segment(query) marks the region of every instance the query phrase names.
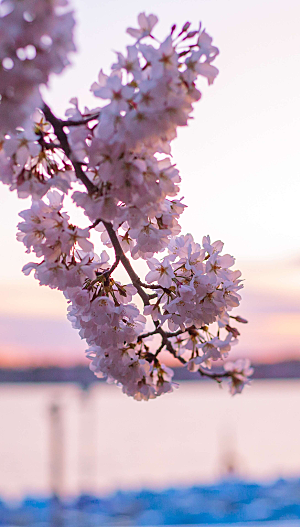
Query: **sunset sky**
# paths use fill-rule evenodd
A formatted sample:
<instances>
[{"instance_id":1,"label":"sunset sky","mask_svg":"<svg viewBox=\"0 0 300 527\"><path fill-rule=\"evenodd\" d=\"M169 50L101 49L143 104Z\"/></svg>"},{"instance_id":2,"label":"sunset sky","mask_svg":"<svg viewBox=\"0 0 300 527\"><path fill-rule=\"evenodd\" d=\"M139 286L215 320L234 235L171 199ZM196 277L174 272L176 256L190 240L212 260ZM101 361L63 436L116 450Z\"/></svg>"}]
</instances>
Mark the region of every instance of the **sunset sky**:
<instances>
[{"instance_id":1,"label":"sunset sky","mask_svg":"<svg viewBox=\"0 0 300 527\"><path fill-rule=\"evenodd\" d=\"M107 72L114 59L113 50L122 50L133 41L125 32L127 26L136 26L136 15L142 11L158 14L160 21L155 34L162 39L174 22L181 25L189 19L197 29L199 19L221 51L215 63L221 72L214 84L208 87L204 78L199 85L204 97L196 107L193 120L187 128L181 129L173 148L173 155L182 175L182 195L188 207L181 220L183 234L190 231L200 243L204 234L225 242L225 251L236 257L236 268L241 269L245 283L242 304L237 313L249 319L249 325L241 327L242 337L235 353L257 360L281 360L300 356L300 240L299 234L300 156L299 150L300 80L299 58L300 40L299 28L300 4L298 0L254 0L248 3L237 0L172 0L152 0L151 4L143 0L121 1L75 0L74 5L77 21L76 40L79 53L73 57L73 65L60 77L52 78L50 89L44 93L45 99L61 117L71 97L78 96L81 106L97 106L99 100L93 98L88 89L96 78L101 67ZM80 362L84 359L84 344L65 318L66 304L61 293L39 286L32 277L23 277L20 268L32 258L15 239L18 211L29 207L29 201L20 201L1 184L0 189L1 252L0 269L0 358L3 365Z\"/></svg>"}]
</instances>

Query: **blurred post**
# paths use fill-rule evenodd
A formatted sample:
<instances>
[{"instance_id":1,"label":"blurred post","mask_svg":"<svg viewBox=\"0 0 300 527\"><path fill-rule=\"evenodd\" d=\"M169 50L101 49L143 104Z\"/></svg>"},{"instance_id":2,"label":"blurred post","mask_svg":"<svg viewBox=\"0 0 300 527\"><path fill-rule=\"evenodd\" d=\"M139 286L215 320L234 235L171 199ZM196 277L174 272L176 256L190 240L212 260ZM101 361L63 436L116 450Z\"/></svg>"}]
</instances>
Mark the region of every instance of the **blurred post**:
<instances>
[{"instance_id":1,"label":"blurred post","mask_svg":"<svg viewBox=\"0 0 300 527\"><path fill-rule=\"evenodd\" d=\"M96 471L96 456L95 454L97 445L96 444L96 421L94 413L94 400L92 390L90 386L81 386L80 395L80 408L79 431L79 457L78 462L79 490L81 494L90 495L95 493L95 489L96 483L95 479Z\"/></svg>"},{"instance_id":2,"label":"blurred post","mask_svg":"<svg viewBox=\"0 0 300 527\"><path fill-rule=\"evenodd\" d=\"M49 466L50 486L50 490L52 498L51 509L51 527L62 527L63 523L61 497L63 492L64 452L63 430L61 406L58 403L54 402L50 405L49 412L49 422L50 426L49 431Z\"/></svg>"},{"instance_id":3,"label":"blurred post","mask_svg":"<svg viewBox=\"0 0 300 527\"><path fill-rule=\"evenodd\" d=\"M220 447L219 470L219 475L223 478L230 479L234 479L238 477L240 471L238 455L237 451L236 432L234 429L230 430L227 429L220 434Z\"/></svg>"}]
</instances>

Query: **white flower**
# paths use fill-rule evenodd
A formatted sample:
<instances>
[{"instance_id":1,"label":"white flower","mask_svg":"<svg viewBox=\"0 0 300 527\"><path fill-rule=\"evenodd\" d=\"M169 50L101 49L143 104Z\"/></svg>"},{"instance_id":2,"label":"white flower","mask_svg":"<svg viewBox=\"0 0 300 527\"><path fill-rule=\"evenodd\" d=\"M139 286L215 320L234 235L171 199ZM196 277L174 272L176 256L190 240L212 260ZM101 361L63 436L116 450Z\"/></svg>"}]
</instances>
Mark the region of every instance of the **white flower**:
<instances>
[{"instance_id":1,"label":"white flower","mask_svg":"<svg viewBox=\"0 0 300 527\"><path fill-rule=\"evenodd\" d=\"M106 78L105 85L98 87L94 87L93 91L95 96L103 99L107 99L111 100L109 107L110 111L123 111L128 109L128 102L132 97L134 93L134 88L122 84L121 78L116 74Z\"/></svg>"},{"instance_id":2,"label":"white flower","mask_svg":"<svg viewBox=\"0 0 300 527\"><path fill-rule=\"evenodd\" d=\"M127 29L127 33L137 39L140 39L145 37L146 36L150 35L152 30L157 23L158 19L155 15L151 14L147 16L146 17L145 13L140 13L138 16L139 29L129 28Z\"/></svg>"},{"instance_id":3,"label":"white flower","mask_svg":"<svg viewBox=\"0 0 300 527\"><path fill-rule=\"evenodd\" d=\"M118 62L112 65L112 70L116 70L125 69L128 74L132 74L136 81L142 79L142 68L141 68L138 54L138 50L136 46L127 46L127 58L121 53L117 51Z\"/></svg>"},{"instance_id":4,"label":"white flower","mask_svg":"<svg viewBox=\"0 0 300 527\"><path fill-rule=\"evenodd\" d=\"M10 158L14 156L18 165L23 168L27 162L31 157L36 157L39 153L41 151L41 147L37 141L37 137L33 134L26 134L23 132L21 132L16 135L12 135L6 139L3 146L6 154Z\"/></svg>"},{"instance_id":5,"label":"white flower","mask_svg":"<svg viewBox=\"0 0 300 527\"><path fill-rule=\"evenodd\" d=\"M152 258L147 261L147 264L151 270L146 276L145 280L149 283L156 281L164 287L169 288L172 284L172 279L174 276L174 274L169 258L165 257L161 263L156 259Z\"/></svg>"}]
</instances>

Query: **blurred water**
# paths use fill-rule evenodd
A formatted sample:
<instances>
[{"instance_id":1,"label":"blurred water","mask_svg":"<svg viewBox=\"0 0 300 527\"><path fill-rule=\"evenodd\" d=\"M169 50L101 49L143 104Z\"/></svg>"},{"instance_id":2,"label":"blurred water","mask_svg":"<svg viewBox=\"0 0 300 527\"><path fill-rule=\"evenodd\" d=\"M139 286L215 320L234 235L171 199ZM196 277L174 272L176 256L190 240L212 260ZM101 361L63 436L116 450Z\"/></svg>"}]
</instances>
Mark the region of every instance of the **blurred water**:
<instances>
[{"instance_id":1,"label":"blurred water","mask_svg":"<svg viewBox=\"0 0 300 527\"><path fill-rule=\"evenodd\" d=\"M259 480L300 475L300 421L299 417L300 381L256 381L240 396L233 397L213 383L181 383L179 390L153 401L141 403L124 396L117 387L100 384L93 387L90 392L83 392L77 385L1 385L0 390L0 495L6 497L19 497L28 493L49 493L57 475L62 493L68 495L83 492L106 493L119 488L127 489L145 487L156 488L212 482L230 470L242 478ZM60 423L58 429L50 416L50 406L58 406ZM57 453L61 474L53 475L53 458Z\"/></svg>"}]
</instances>

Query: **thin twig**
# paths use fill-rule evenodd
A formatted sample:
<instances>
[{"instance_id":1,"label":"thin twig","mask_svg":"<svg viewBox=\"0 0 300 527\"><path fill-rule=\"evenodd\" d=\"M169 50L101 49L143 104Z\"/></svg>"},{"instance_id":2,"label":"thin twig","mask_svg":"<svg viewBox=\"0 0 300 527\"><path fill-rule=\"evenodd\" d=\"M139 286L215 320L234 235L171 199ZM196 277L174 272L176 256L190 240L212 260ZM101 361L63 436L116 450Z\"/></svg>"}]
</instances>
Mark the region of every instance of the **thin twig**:
<instances>
[{"instance_id":1,"label":"thin twig","mask_svg":"<svg viewBox=\"0 0 300 527\"><path fill-rule=\"evenodd\" d=\"M158 349L157 349L155 353L155 357L157 357L160 352L162 351L165 346L164 342L162 342Z\"/></svg>"},{"instance_id":2,"label":"thin twig","mask_svg":"<svg viewBox=\"0 0 300 527\"><path fill-rule=\"evenodd\" d=\"M43 148L47 150L52 150L61 149L61 145L53 142L47 142L41 137L38 141L39 143L42 147Z\"/></svg>"},{"instance_id":3,"label":"thin twig","mask_svg":"<svg viewBox=\"0 0 300 527\"><path fill-rule=\"evenodd\" d=\"M167 332L163 330L164 331L164 335L166 338L170 338L178 336L188 331L188 329L183 329L185 330L179 330L175 332ZM139 340L141 340L150 336L161 333L160 332L160 325L153 330L153 331L143 334L139 336Z\"/></svg>"},{"instance_id":4,"label":"thin twig","mask_svg":"<svg viewBox=\"0 0 300 527\"><path fill-rule=\"evenodd\" d=\"M187 361L180 356L177 356L176 351L173 346L171 342L166 336L166 334L162 328L161 329L160 327L158 332L161 334L162 338L162 341L165 345L167 349L173 356L175 358L185 365L187 364Z\"/></svg>"},{"instance_id":5,"label":"thin twig","mask_svg":"<svg viewBox=\"0 0 300 527\"><path fill-rule=\"evenodd\" d=\"M98 219L94 221L93 224L92 224L87 228L92 229L96 227L96 226L100 224L102 220L100 219Z\"/></svg>"},{"instance_id":6,"label":"thin twig","mask_svg":"<svg viewBox=\"0 0 300 527\"><path fill-rule=\"evenodd\" d=\"M202 367L200 365L198 371L201 376L205 376L216 380L220 382L222 382L219 380L223 378L230 377L232 374L232 372L222 371L224 372L214 372Z\"/></svg>"},{"instance_id":7,"label":"thin twig","mask_svg":"<svg viewBox=\"0 0 300 527\"><path fill-rule=\"evenodd\" d=\"M90 122L91 121L98 119L99 115L100 115L100 111L90 116L77 121L75 120L64 120L66 121L61 120L62 127L63 126L68 126L66 127L73 126L78 126L86 124Z\"/></svg>"},{"instance_id":8,"label":"thin twig","mask_svg":"<svg viewBox=\"0 0 300 527\"><path fill-rule=\"evenodd\" d=\"M120 258L118 257L116 257L116 259L114 263L110 268L111 269L109 269L103 273L107 279L108 278L110 277L110 276L117 267L118 266L120 262Z\"/></svg>"},{"instance_id":9,"label":"thin twig","mask_svg":"<svg viewBox=\"0 0 300 527\"><path fill-rule=\"evenodd\" d=\"M168 288L162 286L158 284L148 284L141 282L141 286L145 288L154 289L152 290L159 289L160 289L164 291L167 295L171 295L172 293L172 291Z\"/></svg>"},{"instance_id":10,"label":"thin twig","mask_svg":"<svg viewBox=\"0 0 300 527\"><path fill-rule=\"evenodd\" d=\"M158 328L155 328L155 330L151 331L150 332L139 335L138 338L139 341L154 335L157 334L159 334Z\"/></svg>"}]
</instances>

